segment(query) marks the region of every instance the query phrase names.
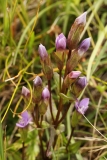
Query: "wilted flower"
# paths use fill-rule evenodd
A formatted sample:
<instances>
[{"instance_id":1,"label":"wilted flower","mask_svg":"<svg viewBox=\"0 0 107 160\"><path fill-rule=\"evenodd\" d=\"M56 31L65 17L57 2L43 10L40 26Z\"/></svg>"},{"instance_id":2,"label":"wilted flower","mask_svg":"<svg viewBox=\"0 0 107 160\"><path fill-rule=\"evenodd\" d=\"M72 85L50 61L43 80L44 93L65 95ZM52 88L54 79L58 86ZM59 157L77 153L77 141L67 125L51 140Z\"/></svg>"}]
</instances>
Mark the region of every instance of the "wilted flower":
<instances>
[{"instance_id":1,"label":"wilted flower","mask_svg":"<svg viewBox=\"0 0 107 160\"><path fill-rule=\"evenodd\" d=\"M21 118L17 124L16 122L16 126L20 128L24 128L25 127L30 123L32 119L27 111L25 111L21 114Z\"/></svg>"},{"instance_id":2,"label":"wilted flower","mask_svg":"<svg viewBox=\"0 0 107 160\"><path fill-rule=\"evenodd\" d=\"M50 93L47 87L45 87L42 92L42 99L45 100L49 100L50 96Z\"/></svg>"},{"instance_id":3,"label":"wilted flower","mask_svg":"<svg viewBox=\"0 0 107 160\"><path fill-rule=\"evenodd\" d=\"M30 93L29 89L27 89L24 85L22 88L22 95L27 98L28 97L30 96Z\"/></svg>"},{"instance_id":4,"label":"wilted flower","mask_svg":"<svg viewBox=\"0 0 107 160\"><path fill-rule=\"evenodd\" d=\"M85 98L80 101L78 99L75 103L75 107L76 109L79 113L84 115L88 108L89 102L89 98Z\"/></svg>"},{"instance_id":5,"label":"wilted flower","mask_svg":"<svg viewBox=\"0 0 107 160\"><path fill-rule=\"evenodd\" d=\"M47 59L48 55L47 51L45 47L46 46L44 46L41 44L40 43L38 50L41 60L44 61Z\"/></svg>"},{"instance_id":6,"label":"wilted flower","mask_svg":"<svg viewBox=\"0 0 107 160\"><path fill-rule=\"evenodd\" d=\"M80 45L78 49L78 53L81 58L83 54L89 49L90 43L90 38L87 38L83 40Z\"/></svg>"},{"instance_id":7,"label":"wilted flower","mask_svg":"<svg viewBox=\"0 0 107 160\"><path fill-rule=\"evenodd\" d=\"M66 49L66 38L62 32L61 34L57 36L55 42L56 50L62 50Z\"/></svg>"}]
</instances>

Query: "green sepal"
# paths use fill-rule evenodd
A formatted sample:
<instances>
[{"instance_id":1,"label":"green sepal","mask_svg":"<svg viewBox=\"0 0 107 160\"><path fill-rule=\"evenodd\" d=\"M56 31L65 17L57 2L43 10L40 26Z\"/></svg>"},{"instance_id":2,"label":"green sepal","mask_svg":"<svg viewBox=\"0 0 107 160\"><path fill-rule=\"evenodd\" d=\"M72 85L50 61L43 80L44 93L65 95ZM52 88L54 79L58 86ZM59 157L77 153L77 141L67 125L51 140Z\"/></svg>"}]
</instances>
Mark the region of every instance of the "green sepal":
<instances>
[{"instance_id":1,"label":"green sepal","mask_svg":"<svg viewBox=\"0 0 107 160\"><path fill-rule=\"evenodd\" d=\"M71 126L74 128L77 126L81 117L81 115L75 110L72 115L71 122Z\"/></svg>"},{"instance_id":2,"label":"green sepal","mask_svg":"<svg viewBox=\"0 0 107 160\"><path fill-rule=\"evenodd\" d=\"M27 138L28 130L28 126L27 126L23 128L20 128L19 131L20 132L22 141L25 142Z\"/></svg>"}]
</instances>

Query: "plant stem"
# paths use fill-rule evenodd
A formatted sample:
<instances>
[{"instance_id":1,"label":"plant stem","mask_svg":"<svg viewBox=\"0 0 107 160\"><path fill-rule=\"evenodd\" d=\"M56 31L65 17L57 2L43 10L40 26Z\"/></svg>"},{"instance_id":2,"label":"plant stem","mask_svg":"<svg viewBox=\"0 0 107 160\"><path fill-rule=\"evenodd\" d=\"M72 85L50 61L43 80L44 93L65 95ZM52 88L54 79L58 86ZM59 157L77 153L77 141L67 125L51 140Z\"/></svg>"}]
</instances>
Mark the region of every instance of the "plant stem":
<instances>
[{"instance_id":1,"label":"plant stem","mask_svg":"<svg viewBox=\"0 0 107 160\"><path fill-rule=\"evenodd\" d=\"M45 158L43 146L41 135L40 131L38 131L39 138L40 142L40 148L42 156L42 159L45 160Z\"/></svg>"},{"instance_id":2,"label":"plant stem","mask_svg":"<svg viewBox=\"0 0 107 160\"><path fill-rule=\"evenodd\" d=\"M70 143L72 137L75 129L73 126L71 132L67 145L66 144L66 149L68 152L68 147Z\"/></svg>"},{"instance_id":3,"label":"plant stem","mask_svg":"<svg viewBox=\"0 0 107 160\"><path fill-rule=\"evenodd\" d=\"M61 92L61 82L62 70L59 70L59 92Z\"/></svg>"},{"instance_id":4,"label":"plant stem","mask_svg":"<svg viewBox=\"0 0 107 160\"><path fill-rule=\"evenodd\" d=\"M58 111L56 116L55 125L58 126L57 124L59 119L60 113L62 109L62 101L63 101L61 97L60 96L59 104ZM56 127L55 126L55 128L56 128Z\"/></svg>"},{"instance_id":5,"label":"plant stem","mask_svg":"<svg viewBox=\"0 0 107 160\"><path fill-rule=\"evenodd\" d=\"M38 105L36 103L34 110L34 112L32 112L32 116L34 121L38 128L39 128L40 124L39 126L39 120L38 109ZM34 114L35 113L37 114Z\"/></svg>"},{"instance_id":6,"label":"plant stem","mask_svg":"<svg viewBox=\"0 0 107 160\"><path fill-rule=\"evenodd\" d=\"M52 118L52 119L54 123L54 118L52 108L52 103L51 90L51 80L48 80L48 88L50 92L50 97L49 101L50 111Z\"/></svg>"},{"instance_id":7,"label":"plant stem","mask_svg":"<svg viewBox=\"0 0 107 160\"><path fill-rule=\"evenodd\" d=\"M42 125L43 117L43 115L41 115L40 119L41 117L40 122L40 127Z\"/></svg>"},{"instance_id":8,"label":"plant stem","mask_svg":"<svg viewBox=\"0 0 107 160\"><path fill-rule=\"evenodd\" d=\"M25 144L26 143L22 142L22 160L25 160Z\"/></svg>"},{"instance_id":9,"label":"plant stem","mask_svg":"<svg viewBox=\"0 0 107 160\"><path fill-rule=\"evenodd\" d=\"M64 79L68 73L67 66L67 62L71 55L71 50L69 50L68 56L66 62L66 66L64 76Z\"/></svg>"},{"instance_id":10,"label":"plant stem","mask_svg":"<svg viewBox=\"0 0 107 160\"><path fill-rule=\"evenodd\" d=\"M68 111L70 107L70 105L69 105L63 115L58 122L59 125L60 121L61 123L64 118L65 118Z\"/></svg>"}]
</instances>

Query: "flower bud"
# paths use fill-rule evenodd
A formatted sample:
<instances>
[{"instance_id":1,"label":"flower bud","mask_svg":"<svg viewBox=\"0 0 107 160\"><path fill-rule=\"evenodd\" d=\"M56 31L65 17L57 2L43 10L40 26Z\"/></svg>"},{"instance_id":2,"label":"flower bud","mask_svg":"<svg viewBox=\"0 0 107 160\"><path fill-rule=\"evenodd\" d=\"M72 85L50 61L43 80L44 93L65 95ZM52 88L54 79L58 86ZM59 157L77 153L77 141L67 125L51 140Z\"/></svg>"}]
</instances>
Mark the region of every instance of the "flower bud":
<instances>
[{"instance_id":1,"label":"flower bud","mask_svg":"<svg viewBox=\"0 0 107 160\"><path fill-rule=\"evenodd\" d=\"M66 38L62 32L61 34L57 36L55 42L56 50L62 50L66 49Z\"/></svg>"},{"instance_id":2,"label":"flower bud","mask_svg":"<svg viewBox=\"0 0 107 160\"><path fill-rule=\"evenodd\" d=\"M41 99L42 92L43 88L42 80L39 76L35 76L37 77L33 80L34 88L34 93L33 97L34 97L36 103L38 103Z\"/></svg>"},{"instance_id":3,"label":"flower bud","mask_svg":"<svg viewBox=\"0 0 107 160\"><path fill-rule=\"evenodd\" d=\"M50 96L50 93L47 87L46 86L42 92L42 99L45 100L49 100Z\"/></svg>"},{"instance_id":4,"label":"flower bud","mask_svg":"<svg viewBox=\"0 0 107 160\"><path fill-rule=\"evenodd\" d=\"M80 36L83 30L86 23L86 18L87 12L84 12L83 14L76 18L72 26L71 27L69 34L68 33L67 44L68 48L71 50L76 48L78 43L80 39Z\"/></svg>"},{"instance_id":5,"label":"flower bud","mask_svg":"<svg viewBox=\"0 0 107 160\"><path fill-rule=\"evenodd\" d=\"M48 59L48 54L45 47L41 44L40 43L38 50L41 60L44 61L47 59Z\"/></svg>"},{"instance_id":6,"label":"flower bud","mask_svg":"<svg viewBox=\"0 0 107 160\"><path fill-rule=\"evenodd\" d=\"M86 18L87 12L84 12L84 13L80 15L80 16L76 18L75 22L77 22L79 24L84 24L85 26L86 22Z\"/></svg>"},{"instance_id":7,"label":"flower bud","mask_svg":"<svg viewBox=\"0 0 107 160\"><path fill-rule=\"evenodd\" d=\"M66 66L66 70L67 74L74 70L74 69L77 65L79 60L79 58L77 50L73 50L71 53L70 57L67 62Z\"/></svg>"},{"instance_id":8,"label":"flower bud","mask_svg":"<svg viewBox=\"0 0 107 160\"><path fill-rule=\"evenodd\" d=\"M75 103L75 107L76 109L79 113L84 115L88 108L89 102L89 98L85 98L80 101L77 100Z\"/></svg>"},{"instance_id":9,"label":"flower bud","mask_svg":"<svg viewBox=\"0 0 107 160\"><path fill-rule=\"evenodd\" d=\"M33 80L33 83L35 88L39 86L43 86L42 81L42 80L39 76L35 76L37 77Z\"/></svg>"},{"instance_id":10,"label":"flower bud","mask_svg":"<svg viewBox=\"0 0 107 160\"><path fill-rule=\"evenodd\" d=\"M22 94L24 98L28 98L30 96L30 92L29 89L27 89L24 85L22 88Z\"/></svg>"},{"instance_id":11,"label":"flower bud","mask_svg":"<svg viewBox=\"0 0 107 160\"><path fill-rule=\"evenodd\" d=\"M64 80L64 84L66 88L69 88L72 83L80 76L81 72L79 71L71 71L66 77Z\"/></svg>"},{"instance_id":12,"label":"flower bud","mask_svg":"<svg viewBox=\"0 0 107 160\"><path fill-rule=\"evenodd\" d=\"M49 101L50 95L50 93L47 87L45 87L42 92L42 98L39 104L39 112L42 116L43 115L46 113Z\"/></svg>"},{"instance_id":13,"label":"flower bud","mask_svg":"<svg viewBox=\"0 0 107 160\"><path fill-rule=\"evenodd\" d=\"M66 50L58 50L52 54L54 59L55 59L56 64L59 70L62 70L65 63L66 57L68 51Z\"/></svg>"},{"instance_id":14,"label":"flower bud","mask_svg":"<svg viewBox=\"0 0 107 160\"><path fill-rule=\"evenodd\" d=\"M85 52L89 49L90 45L90 38L87 38L83 40L80 45L78 49L78 54L81 58Z\"/></svg>"},{"instance_id":15,"label":"flower bud","mask_svg":"<svg viewBox=\"0 0 107 160\"><path fill-rule=\"evenodd\" d=\"M73 91L76 97L78 97L87 84L87 80L86 77L79 77L79 79L74 83L73 87Z\"/></svg>"},{"instance_id":16,"label":"flower bud","mask_svg":"<svg viewBox=\"0 0 107 160\"><path fill-rule=\"evenodd\" d=\"M52 70L51 62L45 47L41 44L40 43L38 51L41 59L41 61L43 72L47 79L50 80L52 78L53 74L53 68Z\"/></svg>"}]
</instances>

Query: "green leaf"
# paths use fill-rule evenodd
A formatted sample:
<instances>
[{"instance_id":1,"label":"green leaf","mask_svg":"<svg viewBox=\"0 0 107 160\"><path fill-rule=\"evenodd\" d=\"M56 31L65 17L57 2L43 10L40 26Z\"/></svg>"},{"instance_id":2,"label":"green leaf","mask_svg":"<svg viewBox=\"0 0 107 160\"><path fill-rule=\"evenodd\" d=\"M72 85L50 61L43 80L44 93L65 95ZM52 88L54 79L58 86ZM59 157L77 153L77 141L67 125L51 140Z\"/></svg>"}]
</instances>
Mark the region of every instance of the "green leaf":
<instances>
[{"instance_id":1,"label":"green leaf","mask_svg":"<svg viewBox=\"0 0 107 160\"><path fill-rule=\"evenodd\" d=\"M75 100L73 98L69 97L66 95L62 93L59 93L59 95L60 95L62 99L70 101L68 100Z\"/></svg>"}]
</instances>

